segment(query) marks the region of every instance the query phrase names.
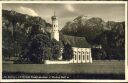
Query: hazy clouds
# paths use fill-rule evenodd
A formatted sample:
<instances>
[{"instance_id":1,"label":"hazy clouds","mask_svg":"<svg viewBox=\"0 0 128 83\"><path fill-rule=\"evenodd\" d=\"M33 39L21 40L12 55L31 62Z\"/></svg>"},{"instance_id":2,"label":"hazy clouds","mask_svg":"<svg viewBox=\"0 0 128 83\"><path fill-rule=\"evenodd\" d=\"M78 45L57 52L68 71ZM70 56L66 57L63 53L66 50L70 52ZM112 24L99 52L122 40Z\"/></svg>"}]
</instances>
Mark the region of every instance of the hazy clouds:
<instances>
[{"instance_id":1,"label":"hazy clouds","mask_svg":"<svg viewBox=\"0 0 128 83\"><path fill-rule=\"evenodd\" d=\"M27 14L33 16L38 16L38 14L32 9L26 7L20 6L18 10L18 12L25 14Z\"/></svg>"}]
</instances>

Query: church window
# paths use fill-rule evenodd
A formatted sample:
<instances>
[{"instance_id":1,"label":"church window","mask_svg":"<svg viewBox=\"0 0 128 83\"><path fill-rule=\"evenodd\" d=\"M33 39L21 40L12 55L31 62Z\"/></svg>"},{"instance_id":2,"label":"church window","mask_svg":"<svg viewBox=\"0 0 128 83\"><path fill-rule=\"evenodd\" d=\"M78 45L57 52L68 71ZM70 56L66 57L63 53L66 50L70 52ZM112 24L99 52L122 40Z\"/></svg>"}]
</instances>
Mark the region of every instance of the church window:
<instances>
[{"instance_id":1,"label":"church window","mask_svg":"<svg viewBox=\"0 0 128 83\"><path fill-rule=\"evenodd\" d=\"M89 56L87 54L87 60L89 60Z\"/></svg>"},{"instance_id":2,"label":"church window","mask_svg":"<svg viewBox=\"0 0 128 83\"><path fill-rule=\"evenodd\" d=\"M74 55L75 59L76 61L76 55Z\"/></svg>"},{"instance_id":3,"label":"church window","mask_svg":"<svg viewBox=\"0 0 128 83\"><path fill-rule=\"evenodd\" d=\"M55 25L54 26L55 28Z\"/></svg>"},{"instance_id":4,"label":"church window","mask_svg":"<svg viewBox=\"0 0 128 83\"><path fill-rule=\"evenodd\" d=\"M84 56L83 54L83 61L85 57Z\"/></svg>"}]
</instances>

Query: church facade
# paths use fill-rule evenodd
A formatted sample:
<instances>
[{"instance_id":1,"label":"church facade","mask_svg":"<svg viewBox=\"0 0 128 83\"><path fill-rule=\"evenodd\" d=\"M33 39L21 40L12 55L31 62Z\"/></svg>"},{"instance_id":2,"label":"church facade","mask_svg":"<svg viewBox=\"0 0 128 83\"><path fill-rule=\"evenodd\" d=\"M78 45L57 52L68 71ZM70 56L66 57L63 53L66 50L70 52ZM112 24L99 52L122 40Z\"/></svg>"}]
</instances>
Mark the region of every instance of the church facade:
<instances>
[{"instance_id":1,"label":"church facade","mask_svg":"<svg viewBox=\"0 0 128 83\"><path fill-rule=\"evenodd\" d=\"M84 48L72 47L73 51L73 54L74 56L72 60L72 63L92 63L91 49L92 48Z\"/></svg>"},{"instance_id":2,"label":"church facade","mask_svg":"<svg viewBox=\"0 0 128 83\"><path fill-rule=\"evenodd\" d=\"M73 59L66 63L92 63L91 49L92 48L82 48L76 47L72 47L73 51L73 55L74 55ZM54 16L51 17L52 23L52 27L51 38L55 39L55 40L59 41L59 33L58 20L57 15L56 17L54 13ZM59 61L58 60L58 62L59 62Z\"/></svg>"}]
</instances>

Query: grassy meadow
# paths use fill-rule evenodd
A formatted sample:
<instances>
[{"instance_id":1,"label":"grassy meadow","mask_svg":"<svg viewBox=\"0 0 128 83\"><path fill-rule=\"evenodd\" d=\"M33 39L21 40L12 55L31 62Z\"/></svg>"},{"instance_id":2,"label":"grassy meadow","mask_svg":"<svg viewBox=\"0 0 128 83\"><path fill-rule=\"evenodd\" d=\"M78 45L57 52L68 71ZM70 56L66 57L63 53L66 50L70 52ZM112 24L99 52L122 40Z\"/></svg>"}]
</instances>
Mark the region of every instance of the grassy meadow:
<instances>
[{"instance_id":1,"label":"grassy meadow","mask_svg":"<svg viewBox=\"0 0 128 83\"><path fill-rule=\"evenodd\" d=\"M125 69L124 61L115 61L117 60L113 61L115 60L109 61L110 60L105 61L101 61L97 60L99 61L93 61L92 65L91 63L81 64L8 64L10 63L4 64L4 62L2 67L4 68L2 68L4 72L19 72L34 73L32 72L37 73L88 73L103 74L107 74L111 73L116 74L124 73Z\"/></svg>"},{"instance_id":2,"label":"grassy meadow","mask_svg":"<svg viewBox=\"0 0 128 83\"><path fill-rule=\"evenodd\" d=\"M17 64L7 63L3 63L2 68L3 69L2 76L3 79L125 79L125 67L124 62L122 59L121 61L113 60L109 61L109 60L104 61L102 60L98 60L94 61L93 59L93 63L79 64Z\"/></svg>"}]
</instances>

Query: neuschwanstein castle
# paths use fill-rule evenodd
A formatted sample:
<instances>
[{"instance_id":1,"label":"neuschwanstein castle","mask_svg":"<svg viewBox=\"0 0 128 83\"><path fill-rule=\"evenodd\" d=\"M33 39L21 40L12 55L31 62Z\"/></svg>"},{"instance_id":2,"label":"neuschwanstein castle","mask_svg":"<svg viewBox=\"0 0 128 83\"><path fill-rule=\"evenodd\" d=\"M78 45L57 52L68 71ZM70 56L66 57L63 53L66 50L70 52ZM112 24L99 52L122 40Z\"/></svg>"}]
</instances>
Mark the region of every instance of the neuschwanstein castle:
<instances>
[{"instance_id":1,"label":"neuschwanstein castle","mask_svg":"<svg viewBox=\"0 0 128 83\"><path fill-rule=\"evenodd\" d=\"M78 63L92 63L92 58L91 54L92 56L91 52L91 48L86 48L72 47L74 56L72 60L68 61L60 61L62 60L58 61L52 61L46 60L45 63L48 64L63 64ZM58 41L59 41L59 33L58 20L57 16L54 14L55 15L51 17L52 23L51 38L53 38Z\"/></svg>"}]
</instances>

